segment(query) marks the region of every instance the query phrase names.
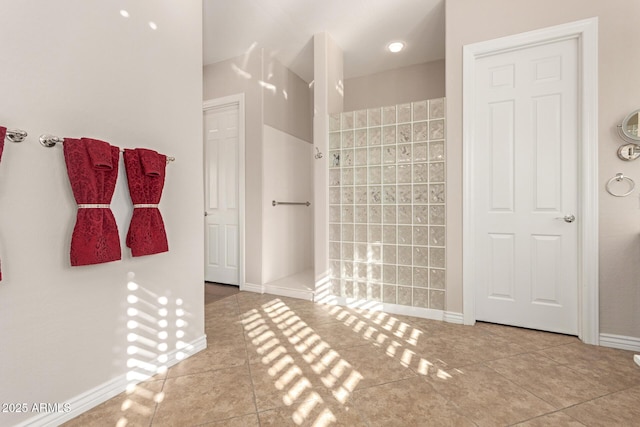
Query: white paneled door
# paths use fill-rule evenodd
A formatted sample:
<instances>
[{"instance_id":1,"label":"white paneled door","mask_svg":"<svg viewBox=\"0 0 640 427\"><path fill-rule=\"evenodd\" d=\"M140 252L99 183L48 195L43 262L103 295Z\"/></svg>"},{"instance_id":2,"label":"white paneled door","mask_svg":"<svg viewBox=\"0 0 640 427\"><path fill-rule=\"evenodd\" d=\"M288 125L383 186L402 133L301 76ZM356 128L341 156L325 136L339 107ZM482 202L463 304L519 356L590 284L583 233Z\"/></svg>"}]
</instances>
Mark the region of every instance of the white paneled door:
<instances>
[{"instance_id":1,"label":"white paneled door","mask_svg":"<svg viewBox=\"0 0 640 427\"><path fill-rule=\"evenodd\" d=\"M238 196L239 120L239 109L237 104L206 110L204 114L205 196L205 281L238 285L239 265L239 219Z\"/></svg>"},{"instance_id":2,"label":"white paneled door","mask_svg":"<svg viewBox=\"0 0 640 427\"><path fill-rule=\"evenodd\" d=\"M577 335L578 331L578 168L578 40L574 38L479 58L476 63L476 87L472 167L474 216L476 319L486 321Z\"/></svg>"}]
</instances>

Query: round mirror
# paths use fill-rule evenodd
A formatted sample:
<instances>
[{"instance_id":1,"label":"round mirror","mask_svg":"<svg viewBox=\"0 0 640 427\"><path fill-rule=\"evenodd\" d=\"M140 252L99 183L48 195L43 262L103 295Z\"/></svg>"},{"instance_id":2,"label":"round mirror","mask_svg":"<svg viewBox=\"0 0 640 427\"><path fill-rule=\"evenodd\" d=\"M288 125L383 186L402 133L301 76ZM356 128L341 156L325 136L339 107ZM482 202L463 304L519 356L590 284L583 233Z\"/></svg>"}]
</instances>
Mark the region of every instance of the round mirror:
<instances>
[{"instance_id":1,"label":"round mirror","mask_svg":"<svg viewBox=\"0 0 640 427\"><path fill-rule=\"evenodd\" d=\"M627 116L622 123L621 128L623 135L633 140L640 140L640 126L639 128L640 120L640 109L634 111Z\"/></svg>"}]
</instances>

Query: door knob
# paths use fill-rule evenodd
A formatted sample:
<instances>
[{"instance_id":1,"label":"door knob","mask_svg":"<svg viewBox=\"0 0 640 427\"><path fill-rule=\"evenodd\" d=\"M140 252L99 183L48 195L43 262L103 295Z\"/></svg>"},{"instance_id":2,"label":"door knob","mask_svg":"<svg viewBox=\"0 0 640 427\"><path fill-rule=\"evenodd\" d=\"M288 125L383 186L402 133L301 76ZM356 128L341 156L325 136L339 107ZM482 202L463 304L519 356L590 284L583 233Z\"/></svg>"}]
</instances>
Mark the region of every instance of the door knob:
<instances>
[{"instance_id":1,"label":"door knob","mask_svg":"<svg viewBox=\"0 0 640 427\"><path fill-rule=\"evenodd\" d=\"M573 214L569 214L562 217L556 217L556 219L561 219L568 223L570 223L574 222L576 218L575 217Z\"/></svg>"}]
</instances>

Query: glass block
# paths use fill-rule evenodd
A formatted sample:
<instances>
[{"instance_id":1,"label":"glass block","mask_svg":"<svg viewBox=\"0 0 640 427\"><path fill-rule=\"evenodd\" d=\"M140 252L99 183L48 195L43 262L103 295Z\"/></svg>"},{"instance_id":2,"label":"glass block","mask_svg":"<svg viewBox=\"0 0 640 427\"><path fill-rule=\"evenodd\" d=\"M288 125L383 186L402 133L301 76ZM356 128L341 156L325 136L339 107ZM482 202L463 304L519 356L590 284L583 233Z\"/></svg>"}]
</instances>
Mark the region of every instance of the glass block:
<instances>
[{"instance_id":1,"label":"glass block","mask_svg":"<svg viewBox=\"0 0 640 427\"><path fill-rule=\"evenodd\" d=\"M396 264L397 262L397 246L393 245L384 245L383 248L383 256L382 261L383 263L392 264Z\"/></svg>"},{"instance_id":2,"label":"glass block","mask_svg":"<svg viewBox=\"0 0 640 427\"><path fill-rule=\"evenodd\" d=\"M400 183L411 183L412 179L411 175L412 167L410 164L402 164L397 166L397 182Z\"/></svg>"},{"instance_id":3,"label":"glass block","mask_svg":"<svg viewBox=\"0 0 640 427\"><path fill-rule=\"evenodd\" d=\"M367 286L370 298L370 300L378 302L382 302L382 285L380 284L372 283L368 283Z\"/></svg>"},{"instance_id":4,"label":"glass block","mask_svg":"<svg viewBox=\"0 0 640 427\"><path fill-rule=\"evenodd\" d=\"M445 225L445 210L444 206L440 205L431 205L429 211L429 223L433 225Z\"/></svg>"},{"instance_id":5,"label":"glass block","mask_svg":"<svg viewBox=\"0 0 640 427\"><path fill-rule=\"evenodd\" d=\"M344 284L344 297L349 298L353 298L355 297L355 293L354 288L355 283L352 281L347 280Z\"/></svg>"},{"instance_id":6,"label":"glass block","mask_svg":"<svg viewBox=\"0 0 640 427\"><path fill-rule=\"evenodd\" d=\"M445 248L436 248L432 247L429 251L430 257L429 265L432 267L445 268Z\"/></svg>"},{"instance_id":7,"label":"glass block","mask_svg":"<svg viewBox=\"0 0 640 427\"><path fill-rule=\"evenodd\" d=\"M340 224L330 224L329 227L329 239L332 241L340 241L341 239L341 228Z\"/></svg>"},{"instance_id":8,"label":"glass block","mask_svg":"<svg viewBox=\"0 0 640 427\"><path fill-rule=\"evenodd\" d=\"M367 206L355 206L354 213L354 217L355 223L367 223L368 211ZM365 200L366 198L366 187L365 189Z\"/></svg>"},{"instance_id":9,"label":"glass block","mask_svg":"<svg viewBox=\"0 0 640 427\"><path fill-rule=\"evenodd\" d=\"M410 205L400 205L402 206L398 206L397 215L397 220L398 224L411 224L412 222L412 206Z\"/></svg>"},{"instance_id":10,"label":"glass block","mask_svg":"<svg viewBox=\"0 0 640 427\"><path fill-rule=\"evenodd\" d=\"M368 116L368 126L370 127L377 126L381 125L381 108L372 108L367 110Z\"/></svg>"},{"instance_id":11,"label":"glass block","mask_svg":"<svg viewBox=\"0 0 640 427\"><path fill-rule=\"evenodd\" d=\"M412 293L413 291L413 307L428 308L429 289L413 288Z\"/></svg>"},{"instance_id":12,"label":"glass block","mask_svg":"<svg viewBox=\"0 0 640 427\"><path fill-rule=\"evenodd\" d=\"M354 125L354 115L352 111L348 112L343 112L342 115L342 127L341 127L343 130L348 129L353 129Z\"/></svg>"},{"instance_id":13,"label":"glass block","mask_svg":"<svg viewBox=\"0 0 640 427\"><path fill-rule=\"evenodd\" d=\"M387 106L382 108L382 123L385 125L391 124L395 124L396 122L396 106Z\"/></svg>"},{"instance_id":14,"label":"glass block","mask_svg":"<svg viewBox=\"0 0 640 427\"><path fill-rule=\"evenodd\" d=\"M429 140L439 140L444 139L444 120L429 121Z\"/></svg>"},{"instance_id":15,"label":"glass block","mask_svg":"<svg viewBox=\"0 0 640 427\"><path fill-rule=\"evenodd\" d=\"M428 206L424 205L413 205L413 223L417 225L425 225L429 223L429 210Z\"/></svg>"},{"instance_id":16,"label":"glass block","mask_svg":"<svg viewBox=\"0 0 640 427\"><path fill-rule=\"evenodd\" d=\"M329 148L332 149L340 149L341 147L341 133L339 132L333 132L329 134Z\"/></svg>"},{"instance_id":17,"label":"glass block","mask_svg":"<svg viewBox=\"0 0 640 427\"><path fill-rule=\"evenodd\" d=\"M379 186L370 186L368 187L369 197L369 203L372 204L380 204L382 201L381 187Z\"/></svg>"},{"instance_id":18,"label":"glass block","mask_svg":"<svg viewBox=\"0 0 640 427\"><path fill-rule=\"evenodd\" d=\"M342 296L343 289L343 285L341 280L337 279L333 279L331 282L331 292L333 296Z\"/></svg>"},{"instance_id":19,"label":"glass block","mask_svg":"<svg viewBox=\"0 0 640 427\"><path fill-rule=\"evenodd\" d=\"M354 135L353 131L349 130L350 131L343 131L342 134L342 143L341 141L342 147L340 148L353 148L354 146Z\"/></svg>"},{"instance_id":20,"label":"glass block","mask_svg":"<svg viewBox=\"0 0 640 427\"><path fill-rule=\"evenodd\" d=\"M367 279L367 264L365 263L356 263L356 268L354 269L354 273L355 277L357 280L366 281Z\"/></svg>"},{"instance_id":21,"label":"glass block","mask_svg":"<svg viewBox=\"0 0 640 427\"><path fill-rule=\"evenodd\" d=\"M366 279L362 279L358 277L359 280L363 280L364 281L357 282L356 285L356 293L355 298L360 299L366 299L368 298L367 294L367 290Z\"/></svg>"},{"instance_id":22,"label":"glass block","mask_svg":"<svg viewBox=\"0 0 640 427\"><path fill-rule=\"evenodd\" d=\"M383 284L383 302L386 303L396 304L397 302L397 286L393 285L389 285L385 284L384 286Z\"/></svg>"},{"instance_id":23,"label":"glass block","mask_svg":"<svg viewBox=\"0 0 640 427\"><path fill-rule=\"evenodd\" d=\"M329 167L332 168L340 167L340 159L341 151L330 151L329 158Z\"/></svg>"},{"instance_id":24,"label":"glass block","mask_svg":"<svg viewBox=\"0 0 640 427\"><path fill-rule=\"evenodd\" d=\"M369 244L368 247L368 262L373 263L381 263L382 261L382 245L378 243L374 244Z\"/></svg>"},{"instance_id":25,"label":"glass block","mask_svg":"<svg viewBox=\"0 0 640 427\"><path fill-rule=\"evenodd\" d=\"M338 206L330 206L329 209L329 221L334 223L338 223L341 222L341 208Z\"/></svg>"},{"instance_id":26,"label":"glass block","mask_svg":"<svg viewBox=\"0 0 640 427\"><path fill-rule=\"evenodd\" d=\"M428 161L444 161L445 159L444 142L430 142L429 146Z\"/></svg>"},{"instance_id":27,"label":"glass block","mask_svg":"<svg viewBox=\"0 0 640 427\"><path fill-rule=\"evenodd\" d=\"M413 158L414 162L425 162L428 160L427 145L426 143L414 143L413 146Z\"/></svg>"},{"instance_id":28,"label":"glass block","mask_svg":"<svg viewBox=\"0 0 640 427\"><path fill-rule=\"evenodd\" d=\"M430 288L439 289L445 289L445 270L441 269L430 269Z\"/></svg>"},{"instance_id":29,"label":"glass block","mask_svg":"<svg viewBox=\"0 0 640 427\"><path fill-rule=\"evenodd\" d=\"M343 168L342 171L342 178L341 176L343 186L349 185L353 185L354 183L354 173L353 168Z\"/></svg>"},{"instance_id":30,"label":"glass block","mask_svg":"<svg viewBox=\"0 0 640 427\"><path fill-rule=\"evenodd\" d=\"M429 236L429 227L423 226L413 226L413 242L415 245L428 246L430 242Z\"/></svg>"},{"instance_id":31,"label":"glass block","mask_svg":"<svg viewBox=\"0 0 640 427\"><path fill-rule=\"evenodd\" d=\"M383 144L387 145L396 143L396 127L394 126L386 126L384 127L383 128Z\"/></svg>"},{"instance_id":32,"label":"glass block","mask_svg":"<svg viewBox=\"0 0 640 427\"><path fill-rule=\"evenodd\" d=\"M412 265L412 247L410 246L398 246L398 264L408 266ZM409 269L409 277L411 277L411 269Z\"/></svg>"},{"instance_id":33,"label":"glass block","mask_svg":"<svg viewBox=\"0 0 640 427\"><path fill-rule=\"evenodd\" d=\"M349 167L353 166L354 162L354 153L352 149L344 149L346 150L342 150L340 161L340 166L343 167Z\"/></svg>"},{"instance_id":34,"label":"glass block","mask_svg":"<svg viewBox=\"0 0 640 427\"><path fill-rule=\"evenodd\" d=\"M404 144L402 145L398 145L397 148L396 152L397 160L398 163L405 163L410 162L412 161L411 144Z\"/></svg>"},{"instance_id":35,"label":"glass block","mask_svg":"<svg viewBox=\"0 0 640 427\"><path fill-rule=\"evenodd\" d=\"M411 120L411 105L412 104L409 103L405 104L401 104L397 106L397 122L399 123L403 123L410 122Z\"/></svg>"},{"instance_id":36,"label":"glass block","mask_svg":"<svg viewBox=\"0 0 640 427\"><path fill-rule=\"evenodd\" d=\"M359 129L355 131L355 146L358 147L366 147L368 142L367 129Z\"/></svg>"},{"instance_id":37,"label":"glass block","mask_svg":"<svg viewBox=\"0 0 640 427\"><path fill-rule=\"evenodd\" d=\"M429 101L429 116L431 119L444 118L445 114L444 98L437 99L433 99Z\"/></svg>"},{"instance_id":38,"label":"glass block","mask_svg":"<svg viewBox=\"0 0 640 427\"><path fill-rule=\"evenodd\" d=\"M397 188L397 200L399 204L411 204L412 202L412 186L410 185L398 185Z\"/></svg>"},{"instance_id":39,"label":"glass block","mask_svg":"<svg viewBox=\"0 0 640 427\"><path fill-rule=\"evenodd\" d=\"M407 124L398 125L397 130L397 137L398 143L410 143L412 140L412 127L410 123L405 123Z\"/></svg>"},{"instance_id":40,"label":"glass block","mask_svg":"<svg viewBox=\"0 0 640 427\"><path fill-rule=\"evenodd\" d=\"M346 261L353 261L354 257L354 247L353 243L342 243L342 259Z\"/></svg>"},{"instance_id":41,"label":"glass block","mask_svg":"<svg viewBox=\"0 0 640 427\"><path fill-rule=\"evenodd\" d=\"M387 264L383 265L383 282L386 283L396 284L397 280L397 274L396 276L397 267L394 265L385 265Z\"/></svg>"},{"instance_id":42,"label":"glass block","mask_svg":"<svg viewBox=\"0 0 640 427\"><path fill-rule=\"evenodd\" d=\"M382 227L378 225L369 225L368 240L369 243L380 243L382 240Z\"/></svg>"},{"instance_id":43,"label":"glass block","mask_svg":"<svg viewBox=\"0 0 640 427\"><path fill-rule=\"evenodd\" d=\"M353 223L354 221L354 210L353 206L342 206L342 222L345 223Z\"/></svg>"},{"instance_id":44,"label":"glass block","mask_svg":"<svg viewBox=\"0 0 640 427\"><path fill-rule=\"evenodd\" d=\"M413 141L427 141L428 130L428 122L414 122L413 125Z\"/></svg>"},{"instance_id":45,"label":"glass block","mask_svg":"<svg viewBox=\"0 0 640 427\"><path fill-rule=\"evenodd\" d=\"M333 169L329 171L329 185L332 186L338 186L340 185L340 181L341 171L338 169Z\"/></svg>"},{"instance_id":46,"label":"glass block","mask_svg":"<svg viewBox=\"0 0 640 427\"><path fill-rule=\"evenodd\" d=\"M350 279L353 278L353 262L344 261L343 263L342 261L341 273L341 277Z\"/></svg>"},{"instance_id":47,"label":"glass block","mask_svg":"<svg viewBox=\"0 0 640 427\"><path fill-rule=\"evenodd\" d=\"M374 128L369 128L368 131L368 145L370 146L374 146L381 145L382 138L381 133L382 132L380 127L376 127Z\"/></svg>"},{"instance_id":48,"label":"glass block","mask_svg":"<svg viewBox=\"0 0 640 427\"><path fill-rule=\"evenodd\" d=\"M390 166L384 166L383 169L383 183L386 184L395 184L396 182L396 168L395 164Z\"/></svg>"},{"instance_id":49,"label":"glass block","mask_svg":"<svg viewBox=\"0 0 640 427\"><path fill-rule=\"evenodd\" d=\"M375 224L379 224L382 223L382 210L381 206L370 206L368 207L369 213L369 223Z\"/></svg>"},{"instance_id":50,"label":"glass block","mask_svg":"<svg viewBox=\"0 0 640 427\"><path fill-rule=\"evenodd\" d=\"M354 245L354 259L355 261L366 262L367 260L367 244L357 243L355 244Z\"/></svg>"},{"instance_id":51,"label":"glass block","mask_svg":"<svg viewBox=\"0 0 640 427\"><path fill-rule=\"evenodd\" d=\"M381 148L379 147L370 147L368 151L368 165L377 165L381 164Z\"/></svg>"},{"instance_id":52,"label":"glass block","mask_svg":"<svg viewBox=\"0 0 640 427\"><path fill-rule=\"evenodd\" d=\"M413 267L413 287L421 287L426 288L428 287L429 273L429 269L425 268L417 267Z\"/></svg>"},{"instance_id":53,"label":"glass block","mask_svg":"<svg viewBox=\"0 0 640 427\"><path fill-rule=\"evenodd\" d=\"M383 225L383 242L389 244L395 244L397 241L397 230L396 226L385 225L384 227Z\"/></svg>"},{"instance_id":54,"label":"glass block","mask_svg":"<svg viewBox=\"0 0 640 427\"><path fill-rule=\"evenodd\" d=\"M337 278L338 278L342 277L341 262L338 260L332 260L334 261L330 261L330 269L332 277Z\"/></svg>"},{"instance_id":55,"label":"glass block","mask_svg":"<svg viewBox=\"0 0 640 427\"><path fill-rule=\"evenodd\" d=\"M367 183L367 168L365 167L359 167L354 169L355 178L354 183L356 185L366 185Z\"/></svg>"},{"instance_id":56,"label":"glass block","mask_svg":"<svg viewBox=\"0 0 640 427\"><path fill-rule=\"evenodd\" d=\"M369 267L369 273L368 280L375 282L382 282L382 265L370 264Z\"/></svg>"},{"instance_id":57,"label":"glass block","mask_svg":"<svg viewBox=\"0 0 640 427\"><path fill-rule=\"evenodd\" d=\"M445 182L445 166L444 162L437 162L435 163L429 163L429 182Z\"/></svg>"},{"instance_id":58,"label":"glass block","mask_svg":"<svg viewBox=\"0 0 640 427\"><path fill-rule=\"evenodd\" d=\"M355 225L355 241L358 242L362 242L366 243L367 241L367 229L368 229L367 225L358 224L360 225Z\"/></svg>"},{"instance_id":59,"label":"glass block","mask_svg":"<svg viewBox=\"0 0 640 427\"><path fill-rule=\"evenodd\" d=\"M355 112L355 127L358 128L363 128L367 127L367 110L359 110Z\"/></svg>"},{"instance_id":60,"label":"glass block","mask_svg":"<svg viewBox=\"0 0 640 427\"><path fill-rule=\"evenodd\" d=\"M342 236L341 238L343 242L353 242L355 233L354 230L354 225L350 224L343 224L342 227Z\"/></svg>"},{"instance_id":61,"label":"glass block","mask_svg":"<svg viewBox=\"0 0 640 427\"><path fill-rule=\"evenodd\" d=\"M387 185L383 186L383 203L388 204L395 204L396 202L396 186L394 185Z\"/></svg>"},{"instance_id":62,"label":"glass block","mask_svg":"<svg viewBox=\"0 0 640 427\"><path fill-rule=\"evenodd\" d=\"M383 222L386 224L394 224L398 221L397 220L396 206L384 206L383 211Z\"/></svg>"},{"instance_id":63,"label":"glass block","mask_svg":"<svg viewBox=\"0 0 640 427\"><path fill-rule=\"evenodd\" d=\"M419 247L415 246L413 249L413 266L429 266L429 248L423 247Z\"/></svg>"},{"instance_id":64,"label":"glass block","mask_svg":"<svg viewBox=\"0 0 640 427\"><path fill-rule=\"evenodd\" d=\"M329 131L339 131L341 127L341 116L340 112L335 114L331 114L329 117Z\"/></svg>"},{"instance_id":65,"label":"glass block","mask_svg":"<svg viewBox=\"0 0 640 427\"><path fill-rule=\"evenodd\" d=\"M445 246L445 226L431 226L429 230L429 246Z\"/></svg>"},{"instance_id":66,"label":"glass block","mask_svg":"<svg viewBox=\"0 0 640 427\"><path fill-rule=\"evenodd\" d=\"M341 259L341 243L337 242L330 242L329 245L329 258L332 259L337 260Z\"/></svg>"},{"instance_id":67,"label":"glass block","mask_svg":"<svg viewBox=\"0 0 640 427\"><path fill-rule=\"evenodd\" d=\"M428 116L427 103L427 101L419 101L413 103L413 121L418 121L427 120Z\"/></svg>"},{"instance_id":68,"label":"glass block","mask_svg":"<svg viewBox=\"0 0 640 427\"><path fill-rule=\"evenodd\" d=\"M353 187L341 187L342 189L342 203L345 204L353 204L354 202L354 191Z\"/></svg>"},{"instance_id":69,"label":"glass block","mask_svg":"<svg viewBox=\"0 0 640 427\"><path fill-rule=\"evenodd\" d=\"M398 300L397 304L408 306L412 306L412 288L410 287L398 286Z\"/></svg>"},{"instance_id":70,"label":"glass block","mask_svg":"<svg viewBox=\"0 0 640 427\"><path fill-rule=\"evenodd\" d=\"M445 203L445 193L444 184L430 184L429 187L429 197L430 203Z\"/></svg>"},{"instance_id":71,"label":"glass block","mask_svg":"<svg viewBox=\"0 0 640 427\"><path fill-rule=\"evenodd\" d=\"M371 184L380 184L382 180L382 169L379 167L370 167L368 170L368 183Z\"/></svg>"},{"instance_id":72,"label":"glass block","mask_svg":"<svg viewBox=\"0 0 640 427\"><path fill-rule=\"evenodd\" d=\"M329 203L333 205L341 204L340 203L341 199L340 197L341 189L338 187L334 188L330 188L329 191Z\"/></svg>"},{"instance_id":73,"label":"glass block","mask_svg":"<svg viewBox=\"0 0 640 427\"><path fill-rule=\"evenodd\" d=\"M445 310L445 292L438 290L429 290L429 308L434 309L441 310Z\"/></svg>"},{"instance_id":74,"label":"glass block","mask_svg":"<svg viewBox=\"0 0 640 427\"><path fill-rule=\"evenodd\" d=\"M383 163L388 164L392 164L396 163L396 147L394 146L385 146L383 152L382 156L383 158Z\"/></svg>"},{"instance_id":75,"label":"glass block","mask_svg":"<svg viewBox=\"0 0 640 427\"><path fill-rule=\"evenodd\" d=\"M399 265L397 275L398 273L398 285L412 286L412 267L404 266L400 266Z\"/></svg>"},{"instance_id":76,"label":"glass block","mask_svg":"<svg viewBox=\"0 0 640 427\"><path fill-rule=\"evenodd\" d=\"M413 187L413 201L415 204L428 203L429 199L429 192L428 185L424 184L415 184Z\"/></svg>"},{"instance_id":77,"label":"glass block","mask_svg":"<svg viewBox=\"0 0 640 427\"><path fill-rule=\"evenodd\" d=\"M421 164L415 164L413 167L413 182L416 183L423 183L428 182L428 177L429 165L424 163L419 163Z\"/></svg>"}]
</instances>

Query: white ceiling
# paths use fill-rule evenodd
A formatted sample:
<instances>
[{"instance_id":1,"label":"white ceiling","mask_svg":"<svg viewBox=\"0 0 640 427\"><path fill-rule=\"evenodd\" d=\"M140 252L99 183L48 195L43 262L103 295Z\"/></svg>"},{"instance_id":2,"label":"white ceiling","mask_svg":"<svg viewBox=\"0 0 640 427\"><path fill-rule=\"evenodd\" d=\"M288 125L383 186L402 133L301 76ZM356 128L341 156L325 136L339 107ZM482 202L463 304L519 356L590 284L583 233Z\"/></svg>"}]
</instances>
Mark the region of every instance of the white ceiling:
<instances>
[{"instance_id":1,"label":"white ceiling","mask_svg":"<svg viewBox=\"0 0 640 427\"><path fill-rule=\"evenodd\" d=\"M240 56L256 46L274 50L276 58L307 82L313 81L313 34L326 31L344 51L344 78L367 75L395 68L442 59L445 55L444 0L204 0L204 49L203 56L205 65ZM386 51L386 45L392 40L402 40L408 45L400 54L392 54Z\"/></svg>"}]
</instances>

